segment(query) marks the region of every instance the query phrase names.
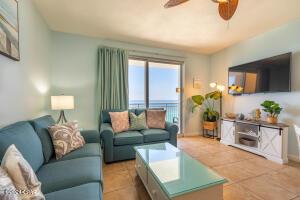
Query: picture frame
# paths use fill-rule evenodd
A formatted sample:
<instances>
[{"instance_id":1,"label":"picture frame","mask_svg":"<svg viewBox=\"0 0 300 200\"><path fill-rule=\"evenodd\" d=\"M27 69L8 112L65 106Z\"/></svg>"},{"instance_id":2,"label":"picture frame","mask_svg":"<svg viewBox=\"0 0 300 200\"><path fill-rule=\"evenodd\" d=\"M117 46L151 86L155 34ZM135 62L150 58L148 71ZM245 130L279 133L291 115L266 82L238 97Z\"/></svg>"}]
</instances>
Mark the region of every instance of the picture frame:
<instances>
[{"instance_id":1,"label":"picture frame","mask_svg":"<svg viewBox=\"0 0 300 200\"><path fill-rule=\"evenodd\" d=\"M0 0L0 54L1 54L10 58L16 61L20 61L19 39L19 30L18 1L16 0Z\"/></svg>"}]
</instances>

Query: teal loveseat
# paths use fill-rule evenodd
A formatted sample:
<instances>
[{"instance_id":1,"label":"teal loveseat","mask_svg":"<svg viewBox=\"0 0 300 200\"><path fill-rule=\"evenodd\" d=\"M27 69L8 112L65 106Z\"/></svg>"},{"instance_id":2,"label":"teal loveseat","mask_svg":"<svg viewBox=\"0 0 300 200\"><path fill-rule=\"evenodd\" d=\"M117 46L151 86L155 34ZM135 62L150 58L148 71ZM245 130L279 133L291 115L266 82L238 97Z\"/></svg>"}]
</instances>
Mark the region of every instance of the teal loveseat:
<instances>
[{"instance_id":1,"label":"teal loveseat","mask_svg":"<svg viewBox=\"0 0 300 200\"><path fill-rule=\"evenodd\" d=\"M103 146L104 160L107 163L124 160L135 159L135 152L133 147L137 145L156 143L164 142L168 142L177 147L177 140L178 126L175 124L166 121L166 129L149 129L138 131L129 131L115 134L112 128L111 123L109 112L113 112L124 111L122 110L106 110L101 112L100 134ZM129 112L132 112L138 115L145 111L145 109L130 109Z\"/></svg>"},{"instance_id":2,"label":"teal loveseat","mask_svg":"<svg viewBox=\"0 0 300 200\"><path fill-rule=\"evenodd\" d=\"M42 191L45 195L47 200L102 200L102 187L103 183L102 172L102 156L100 144L100 136L98 131L82 131L81 134L85 138L86 144L85 146L68 154L59 160L55 159L54 150L51 138L48 132L47 127L55 123L51 116L45 116L34 120L18 122L4 128L0 129L0 160L2 159L6 150L11 144L15 144L16 146L35 171L39 180L42 184Z\"/></svg>"}]
</instances>

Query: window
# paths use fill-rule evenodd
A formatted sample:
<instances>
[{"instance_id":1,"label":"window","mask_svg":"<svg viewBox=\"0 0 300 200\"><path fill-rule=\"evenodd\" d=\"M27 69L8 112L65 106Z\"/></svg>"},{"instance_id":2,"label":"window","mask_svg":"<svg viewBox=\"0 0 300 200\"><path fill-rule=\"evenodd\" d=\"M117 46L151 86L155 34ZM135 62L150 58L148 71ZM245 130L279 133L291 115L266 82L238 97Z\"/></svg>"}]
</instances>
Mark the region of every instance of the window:
<instances>
[{"instance_id":1,"label":"window","mask_svg":"<svg viewBox=\"0 0 300 200\"><path fill-rule=\"evenodd\" d=\"M171 62L170 63L163 61L153 61L150 59L129 59L129 108L146 108L165 109L167 112L166 120L175 123L180 124L180 117L181 97L180 93L176 93L176 88L181 88L181 63Z\"/></svg>"}]
</instances>

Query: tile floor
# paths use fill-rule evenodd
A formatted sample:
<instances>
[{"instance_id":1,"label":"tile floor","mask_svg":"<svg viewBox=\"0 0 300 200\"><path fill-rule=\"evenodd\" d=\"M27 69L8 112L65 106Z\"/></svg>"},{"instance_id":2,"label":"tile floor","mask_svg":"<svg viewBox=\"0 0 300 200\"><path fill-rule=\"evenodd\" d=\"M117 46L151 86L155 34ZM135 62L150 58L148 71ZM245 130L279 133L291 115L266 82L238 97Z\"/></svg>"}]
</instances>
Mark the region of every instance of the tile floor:
<instances>
[{"instance_id":1,"label":"tile floor","mask_svg":"<svg viewBox=\"0 0 300 200\"><path fill-rule=\"evenodd\" d=\"M220 144L218 141L201 137L187 137L178 139L178 147L196 159L215 170L219 174L227 178L229 182L224 185L224 200L300 200L300 163L291 162L287 165L281 165L277 164L255 155L238 149ZM136 174L134 166L134 161L126 161L107 165L104 166L104 200L148 200L150 199L142 183Z\"/></svg>"}]
</instances>

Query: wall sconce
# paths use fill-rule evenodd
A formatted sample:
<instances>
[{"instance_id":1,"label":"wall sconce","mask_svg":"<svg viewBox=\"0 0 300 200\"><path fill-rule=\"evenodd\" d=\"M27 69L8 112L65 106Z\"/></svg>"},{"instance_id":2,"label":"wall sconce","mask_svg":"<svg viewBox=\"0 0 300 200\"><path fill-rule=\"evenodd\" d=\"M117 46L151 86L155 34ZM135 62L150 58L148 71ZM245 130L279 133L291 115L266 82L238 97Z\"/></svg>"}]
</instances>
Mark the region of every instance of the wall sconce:
<instances>
[{"instance_id":1,"label":"wall sconce","mask_svg":"<svg viewBox=\"0 0 300 200\"><path fill-rule=\"evenodd\" d=\"M196 76L193 80L193 88L197 89L201 89L201 82L200 78L196 78Z\"/></svg>"},{"instance_id":2,"label":"wall sconce","mask_svg":"<svg viewBox=\"0 0 300 200\"><path fill-rule=\"evenodd\" d=\"M218 91L223 92L225 90L225 86L220 84L220 85L215 82L211 82L213 83L210 83L210 87L212 88L216 88Z\"/></svg>"}]
</instances>

